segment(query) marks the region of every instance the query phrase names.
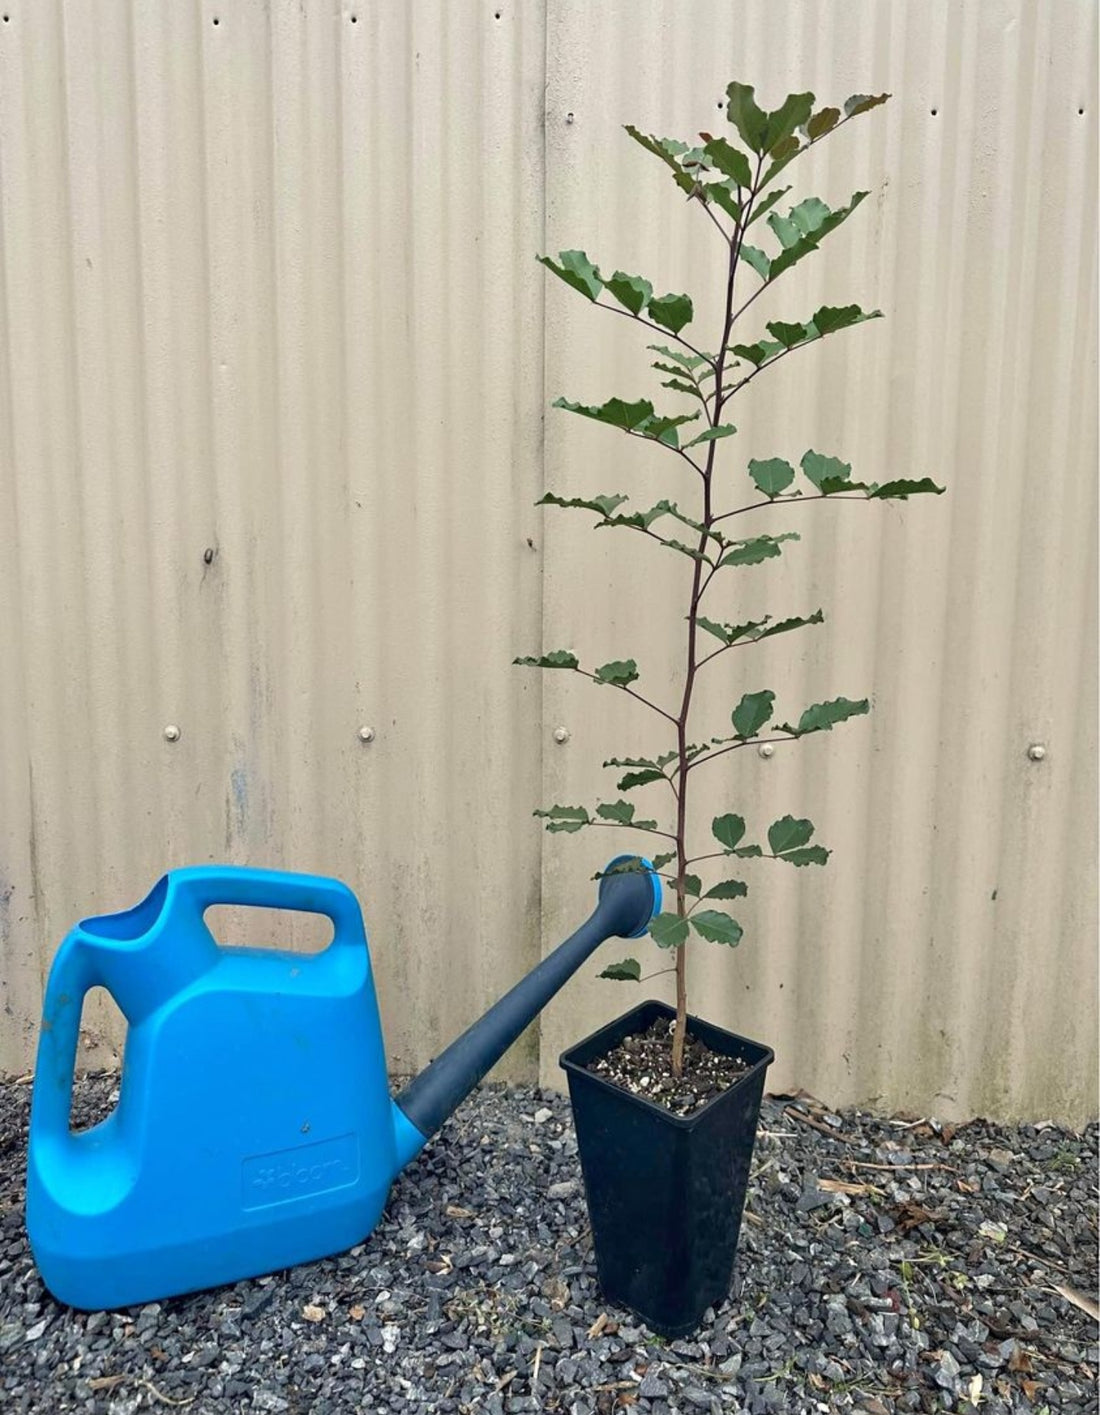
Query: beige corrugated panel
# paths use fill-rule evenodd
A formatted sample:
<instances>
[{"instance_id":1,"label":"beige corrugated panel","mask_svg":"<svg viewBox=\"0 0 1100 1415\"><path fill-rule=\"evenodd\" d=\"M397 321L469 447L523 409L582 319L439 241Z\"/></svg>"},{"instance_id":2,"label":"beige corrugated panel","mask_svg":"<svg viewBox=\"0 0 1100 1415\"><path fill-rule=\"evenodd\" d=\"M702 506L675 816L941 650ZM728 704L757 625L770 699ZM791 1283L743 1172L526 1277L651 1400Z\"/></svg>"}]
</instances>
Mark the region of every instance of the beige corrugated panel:
<instances>
[{"instance_id":1,"label":"beige corrugated panel","mask_svg":"<svg viewBox=\"0 0 1100 1415\"><path fill-rule=\"evenodd\" d=\"M48 958L73 919L134 902L165 867L214 858L321 871L347 878L363 899L393 1067L418 1067L589 911L594 869L639 838L612 831L544 838L529 813L537 803L613 796L603 758L659 745L661 732L621 694L510 667L514 653L570 645L592 662L633 654L655 697L674 693L685 579L676 556L587 531L583 514L534 510L540 489L690 496L675 459L554 411L543 428L545 398L652 394L640 333L545 280L533 253L570 245L708 303L717 279L713 233L620 126L686 135L714 123L729 78L746 77L768 100L807 86L825 98L889 88L897 96L798 164L798 189L836 202L866 186L876 197L746 318L750 329L854 298L888 313L752 384L723 453L731 488L749 457L836 450L868 478L930 474L950 485L946 498L759 514L759 529L800 528L804 540L778 563L741 572L715 617L826 610L827 624L719 661L703 694L713 732L743 690L774 686L785 715L822 696L872 694L874 714L766 760L739 752L709 773L699 813L737 808L759 826L788 811L811 816L835 853L826 871L753 872L740 950L696 946L690 967L696 1009L776 1046L772 1085L920 1110L1085 1116L1096 1111L1096 244L1095 6L1077 3L931 4L415 3L105 0L97 5L9 0L0 27L0 944L0 1068L27 1068ZM633 999L588 970L544 1016L542 1079L557 1084L556 1051ZM86 1016L106 1045L120 1038L104 1005ZM534 1074L534 1035L510 1066ZM634 951L655 969L664 957L644 941Z\"/></svg>"}]
</instances>

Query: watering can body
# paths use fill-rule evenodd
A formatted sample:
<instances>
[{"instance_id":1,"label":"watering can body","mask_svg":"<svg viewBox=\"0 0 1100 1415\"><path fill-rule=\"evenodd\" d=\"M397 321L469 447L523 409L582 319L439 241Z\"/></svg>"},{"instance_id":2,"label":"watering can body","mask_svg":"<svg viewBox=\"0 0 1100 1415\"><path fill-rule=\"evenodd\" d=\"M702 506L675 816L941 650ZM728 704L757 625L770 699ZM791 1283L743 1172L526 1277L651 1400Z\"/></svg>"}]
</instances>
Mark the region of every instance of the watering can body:
<instances>
[{"instance_id":1,"label":"watering can body","mask_svg":"<svg viewBox=\"0 0 1100 1415\"><path fill-rule=\"evenodd\" d=\"M133 910L84 920L68 934L55 957L47 983L33 1092L28 1152L26 1218L31 1247L46 1285L60 1301L85 1310L127 1306L227 1283L323 1257L361 1242L380 1219L393 1179L583 960L608 936L641 933L660 903L660 885L653 874L603 879L597 912L392 1100L389 1095L383 1041L364 928L357 898L344 884L323 877L213 865L169 872ZM96 985L109 991L129 1023L117 1106L107 1119L83 1132L70 1129L71 1094L83 998ZM329 947L315 955L218 946L204 922L205 909L221 904L284 908L327 915L335 930Z\"/></svg>"}]
</instances>

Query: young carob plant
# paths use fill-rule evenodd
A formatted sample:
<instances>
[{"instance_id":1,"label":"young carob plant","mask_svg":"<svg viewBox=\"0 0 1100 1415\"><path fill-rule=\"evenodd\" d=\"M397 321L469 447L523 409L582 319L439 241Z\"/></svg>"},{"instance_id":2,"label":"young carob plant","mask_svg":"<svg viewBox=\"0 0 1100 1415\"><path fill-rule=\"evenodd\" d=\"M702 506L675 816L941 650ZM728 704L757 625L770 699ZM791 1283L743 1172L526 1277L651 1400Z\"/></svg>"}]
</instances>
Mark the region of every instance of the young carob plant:
<instances>
[{"instance_id":1,"label":"young carob plant","mask_svg":"<svg viewBox=\"0 0 1100 1415\"><path fill-rule=\"evenodd\" d=\"M651 863L672 888L676 908L657 915L648 931L659 948L675 950L677 1009L670 1054L674 1076L682 1072L687 1018L686 944L693 933L708 942L735 947L743 927L723 906L748 894L744 880L723 877L706 889L695 867L721 859L770 858L795 867L825 865L830 852L815 841L812 822L785 814L768 827L765 844L746 842L746 821L732 810L713 819L706 849L689 837L693 777L732 752L758 744L794 741L869 712L868 699L840 697L806 707L794 721L775 722L773 690L746 691L731 711L732 734L697 738L692 715L700 672L726 652L824 622L821 609L802 617L738 621L729 605L736 572L779 556L800 534L788 528L737 539L735 518L768 505L792 510L814 500L889 500L942 491L931 479L858 482L842 459L809 449L796 466L780 455L748 462L749 496L739 505L737 480L724 472L735 401L760 377L796 351L882 314L852 305L821 305L808 320L766 322L765 336L743 337L742 322L756 301L855 211L869 194L861 190L835 210L815 195L780 209L791 188L778 182L795 160L854 119L886 103L889 94L851 96L841 107L817 107L812 93L791 94L771 113L757 106L753 87L735 82L727 86L728 137L702 132L695 143L659 138L627 125L628 135L666 167L680 192L711 227L724 268L724 304L711 347L694 331L696 308L688 294L655 295L650 280L618 270L608 276L581 250L565 250L540 262L598 309L612 311L661 337L649 345L663 388L686 401L686 411L657 412L651 400L612 398L598 407L559 398L553 405L667 449L698 495L690 510L669 498L635 511L622 493L567 498L548 492L538 504L593 511L597 528L618 527L638 533L692 562L680 704L663 707L638 690L639 670L634 659L618 659L589 670L567 649L516 659L517 664L573 672L632 696L659 717L670 739L667 748L648 757L613 758L604 765L620 774L619 793L659 786L671 820L621 799L595 806L553 805L537 812L550 832L576 832L595 825L634 829L669 842ZM600 976L639 980L637 960L626 959Z\"/></svg>"}]
</instances>

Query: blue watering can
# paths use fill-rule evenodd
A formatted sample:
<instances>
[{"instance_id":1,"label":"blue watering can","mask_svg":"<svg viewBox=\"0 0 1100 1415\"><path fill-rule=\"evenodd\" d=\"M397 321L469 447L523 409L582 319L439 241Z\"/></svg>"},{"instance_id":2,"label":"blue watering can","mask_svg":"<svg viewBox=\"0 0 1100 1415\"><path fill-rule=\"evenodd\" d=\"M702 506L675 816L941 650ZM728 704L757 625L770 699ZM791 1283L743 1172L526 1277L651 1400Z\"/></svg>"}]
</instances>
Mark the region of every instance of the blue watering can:
<instances>
[{"instance_id":1,"label":"blue watering can","mask_svg":"<svg viewBox=\"0 0 1100 1415\"><path fill-rule=\"evenodd\" d=\"M67 935L54 960L45 995L31 1110L26 1217L31 1247L46 1285L59 1301L84 1310L127 1306L226 1283L320 1258L359 1243L379 1221L393 1180L580 965L607 937L639 937L660 908L661 884L646 860L631 871L603 875L596 909L588 920L395 1097L389 1096L382 1034L361 910L350 888L329 878L226 866L186 868L166 873L143 902L128 911L84 920ZM71 1093L83 997L97 984L109 991L129 1023L118 1105L106 1120L83 1133L70 1130ZM277 907L327 915L335 928L331 944L318 955L218 947L204 921L205 910L217 904Z\"/></svg>"}]
</instances>

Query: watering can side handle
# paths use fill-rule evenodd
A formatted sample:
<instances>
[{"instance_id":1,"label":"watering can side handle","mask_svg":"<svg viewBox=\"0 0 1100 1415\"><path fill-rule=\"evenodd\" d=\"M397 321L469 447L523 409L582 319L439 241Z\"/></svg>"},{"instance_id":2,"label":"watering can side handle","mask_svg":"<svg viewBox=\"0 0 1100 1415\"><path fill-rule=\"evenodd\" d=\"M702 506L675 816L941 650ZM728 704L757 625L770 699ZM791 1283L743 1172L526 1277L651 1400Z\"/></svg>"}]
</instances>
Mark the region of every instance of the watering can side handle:
<instances>
[{"instance_id":1,"label":"watering can side handle","mask_svg":"<svg viewBox=\"0 0 1100 1415\"><path fill-rule=\"evenodd\" d=\"M266 907L321 914L330 919L334 928L334 943L344 941L362 945L366 940L361 910L356 896L346 884L328 877L240 866L215 865L182 868L169 873L172 904L195 911L201 917L208 908L218 905Z\"/></svg>"},{"instance_id":2,"label":"watering can side handle","mask_svg":"<svg viewBox=\"0 0 1100 1415\"><path fill-rule=\"evenodd\" d=\"M62 943L50 971L43 1004L30 1123L31 1144L50 1135L67 1135L70 1128L71 1097L83 1002L86 994L93 986L109 986L104 969L104 950L79 932L73 932Z\"/></svg>"}]
</instances>

